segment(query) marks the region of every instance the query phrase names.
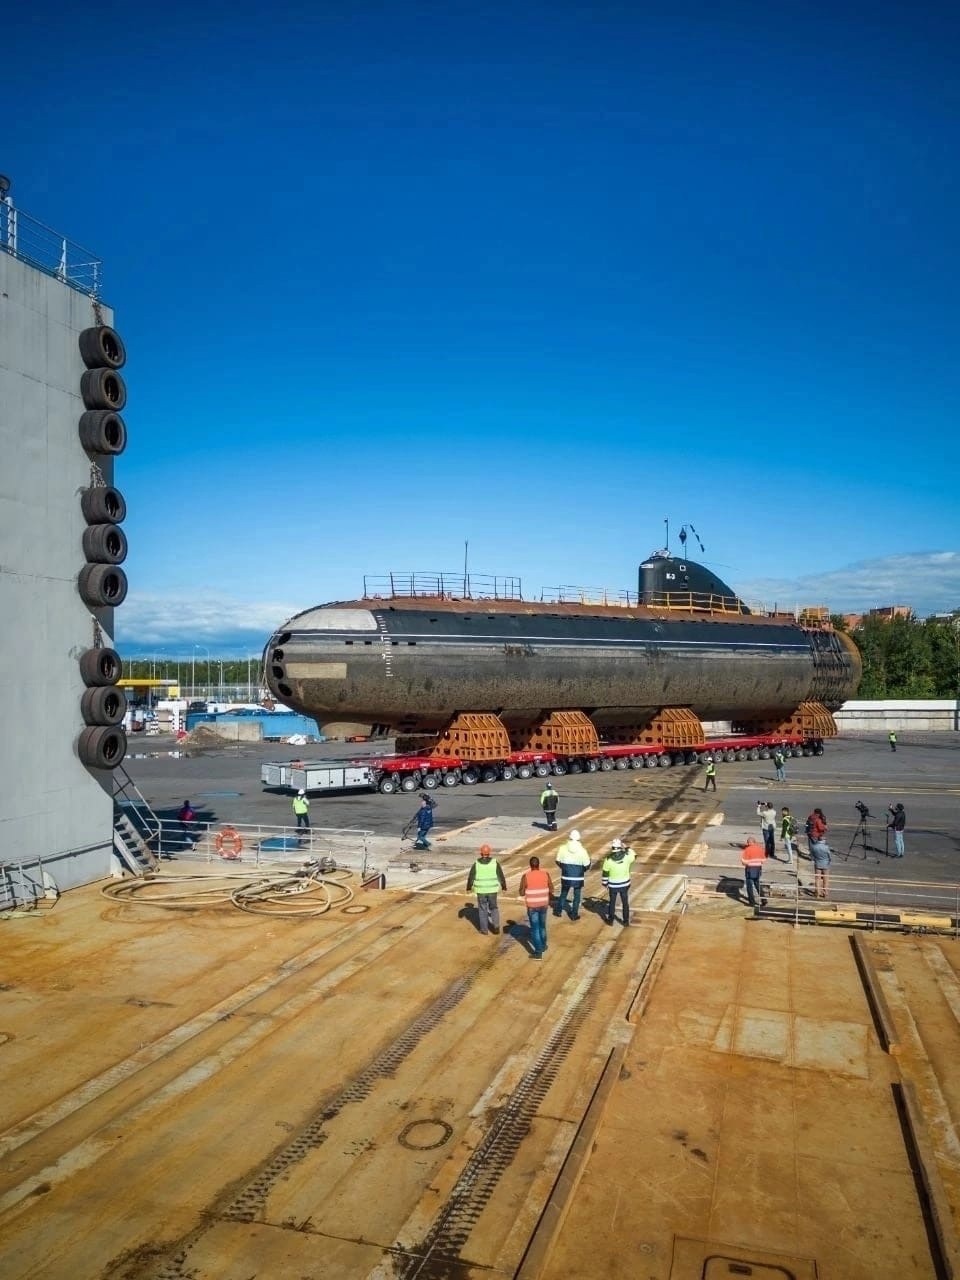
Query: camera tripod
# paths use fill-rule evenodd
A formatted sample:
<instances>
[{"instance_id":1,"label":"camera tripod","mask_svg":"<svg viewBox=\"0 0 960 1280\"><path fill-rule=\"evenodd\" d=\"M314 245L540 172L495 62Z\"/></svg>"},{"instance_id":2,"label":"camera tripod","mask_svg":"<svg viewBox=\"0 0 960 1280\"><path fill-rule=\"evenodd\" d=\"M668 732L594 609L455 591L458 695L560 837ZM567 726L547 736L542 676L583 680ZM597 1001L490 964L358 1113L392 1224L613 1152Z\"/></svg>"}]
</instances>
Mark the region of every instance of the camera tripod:
<instances>
[{"instance_id":1,"label":"camera tripod","mask_svg":"<svg viewBox=\"0 0 960 1280\"><path fill-rule=\"evenodd\" d=\"M878 854L876 861L879 863L879 852L872 844L868 822L869 814L862 814L848 847L847 856L852 852L854 847L859 841L862 852L862 857L865 862L868 850Z\"/></svg>"}]
</instances>

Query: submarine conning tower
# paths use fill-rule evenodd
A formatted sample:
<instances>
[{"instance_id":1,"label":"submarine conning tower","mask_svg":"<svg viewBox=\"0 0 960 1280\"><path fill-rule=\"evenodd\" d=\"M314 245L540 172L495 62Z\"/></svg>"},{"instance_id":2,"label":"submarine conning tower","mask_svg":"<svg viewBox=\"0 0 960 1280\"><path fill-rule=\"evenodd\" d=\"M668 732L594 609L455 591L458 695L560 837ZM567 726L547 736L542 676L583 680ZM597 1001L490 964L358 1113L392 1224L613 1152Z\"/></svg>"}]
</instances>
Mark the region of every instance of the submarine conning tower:
<instances>
[{"instance_id":1,"label":"submarine conning tower","mask_svg":"<svg viewBox=\"0 0 960 1280\"><path fill-rule=\"evenodd\" d=\"M705 567L689 560L673 556L667 549L654 551L639 567L638 592L640 603L651 608L683 608L711 612L749 614L749 610L730 587Z\"/></svg>"}]
</instances>

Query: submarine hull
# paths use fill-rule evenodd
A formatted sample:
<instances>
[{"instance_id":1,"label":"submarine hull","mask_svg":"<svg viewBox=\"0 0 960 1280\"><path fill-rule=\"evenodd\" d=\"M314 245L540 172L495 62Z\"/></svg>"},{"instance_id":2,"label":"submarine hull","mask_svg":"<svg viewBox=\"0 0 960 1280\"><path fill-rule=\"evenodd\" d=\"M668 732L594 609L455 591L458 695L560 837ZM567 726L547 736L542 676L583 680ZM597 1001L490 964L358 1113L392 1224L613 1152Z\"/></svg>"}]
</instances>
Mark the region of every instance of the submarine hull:
<instances>
[{"instance_id":1,"label":"submarine hull","mask_svg":"<svg viewBox=\"0 0 960 1280\"><path fill-rule=\"evenodd\" d=\"M810 630L784 620L750 617L720 619L586 611L519 610L440 602L434 607L372 607L372 600L314 608L290 620L270 640L264 653L265 678L275 697L317 720L321 728L334 724L435 733L458 711L493 711L507 724L551 710L582 709L598 726L645 722L665 706L688 706L703 720L745 719L758 715L788 714L806 700L834 708L853 693L861 675L856 649L844 635L828 630Z\"/></svg>"}]
</instances>

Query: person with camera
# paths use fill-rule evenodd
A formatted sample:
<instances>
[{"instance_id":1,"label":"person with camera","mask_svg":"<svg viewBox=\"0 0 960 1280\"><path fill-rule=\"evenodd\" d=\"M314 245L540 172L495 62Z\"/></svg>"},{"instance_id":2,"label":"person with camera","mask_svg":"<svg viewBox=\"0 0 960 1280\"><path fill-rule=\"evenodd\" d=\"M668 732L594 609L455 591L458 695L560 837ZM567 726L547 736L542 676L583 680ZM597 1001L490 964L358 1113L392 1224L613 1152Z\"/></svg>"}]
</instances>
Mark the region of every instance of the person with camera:
<instances>
[{"instance_id":1,"label":"person with camera","mask_svg":"<svg viewBox=\"0 0 960 1280\"><path fill-rule=\"evenodd\" d=\"M892 830L894 834L895 852L892 856L902 858L905 852L904 843L904 835L906 820L905 810L903 804L899 802L888 807L888 812L890 819L887 824L888 830Z\"/></svg>"}]
</instances>

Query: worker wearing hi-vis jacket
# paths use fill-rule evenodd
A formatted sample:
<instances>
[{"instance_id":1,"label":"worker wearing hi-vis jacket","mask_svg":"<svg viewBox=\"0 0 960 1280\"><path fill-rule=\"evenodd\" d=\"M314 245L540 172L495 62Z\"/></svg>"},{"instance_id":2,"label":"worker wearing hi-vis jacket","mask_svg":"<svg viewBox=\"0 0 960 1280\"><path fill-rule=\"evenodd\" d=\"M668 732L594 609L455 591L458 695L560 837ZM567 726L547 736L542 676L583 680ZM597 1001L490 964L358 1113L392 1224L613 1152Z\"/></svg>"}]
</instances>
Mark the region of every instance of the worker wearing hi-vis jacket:
<instances>
[{"instance_id":1,"label":"worker wearing hi-vis jacket","mask_svg":"<svg viewBox=\"0 0 960 1280\"><path fill-rule=\"evenodd\" d=\"M468 875L467 890L476 892L479 918L479 928L482 935L490 932L499 933L500 923L497 894L500 889L506 889L506 882L503 870L499 863L492 855L492 848L487 844L483 844L479 851L479 857L471 867Z\"/></svg>"},{"instance_id":2,"label":"worker wearing hi-vis jacket","mask_svg":"<svg viewBox=\"0 0 960 1280\"><path fill-rule=\"evenodd\" d=\"M612 841L610 851L602 865L602 883L608 889L609 903L605 920L608 925L614 924L616 900L620 897L623 922L625 926L629 925L629 893L631 868L637 854L630 848L626 847L620 838L616 838Z\"/></svg>"},{"instance_id":3,"label":"worker wearing hi-vis jacket","mask_svg":"<svg viewBox=\"0 0 960 1280\"><path fill-rule=\"evenodd\" d=\"M296 824L297 828L310 828L309 813L310 804L302 788L297 793L292 802L292 806L296 819Z\"/></svg>"},{"instance_id":4,"label":"worker wearing hi-vis jacket","mask_svg":"<svg viewBox=\"0 0 960 1280\"><path fill-rule=\"evenodd\" d=\"M568 839L557 849L556 862L560 870L561 880L560 893L554 904L554 915L560 918L566 907L568 895L572 893L571 920L578 921L582 893L584 885L586 873L590 866L589 854L581 842L580 831L572 830Z\"/></svg>"}]
</instances>

